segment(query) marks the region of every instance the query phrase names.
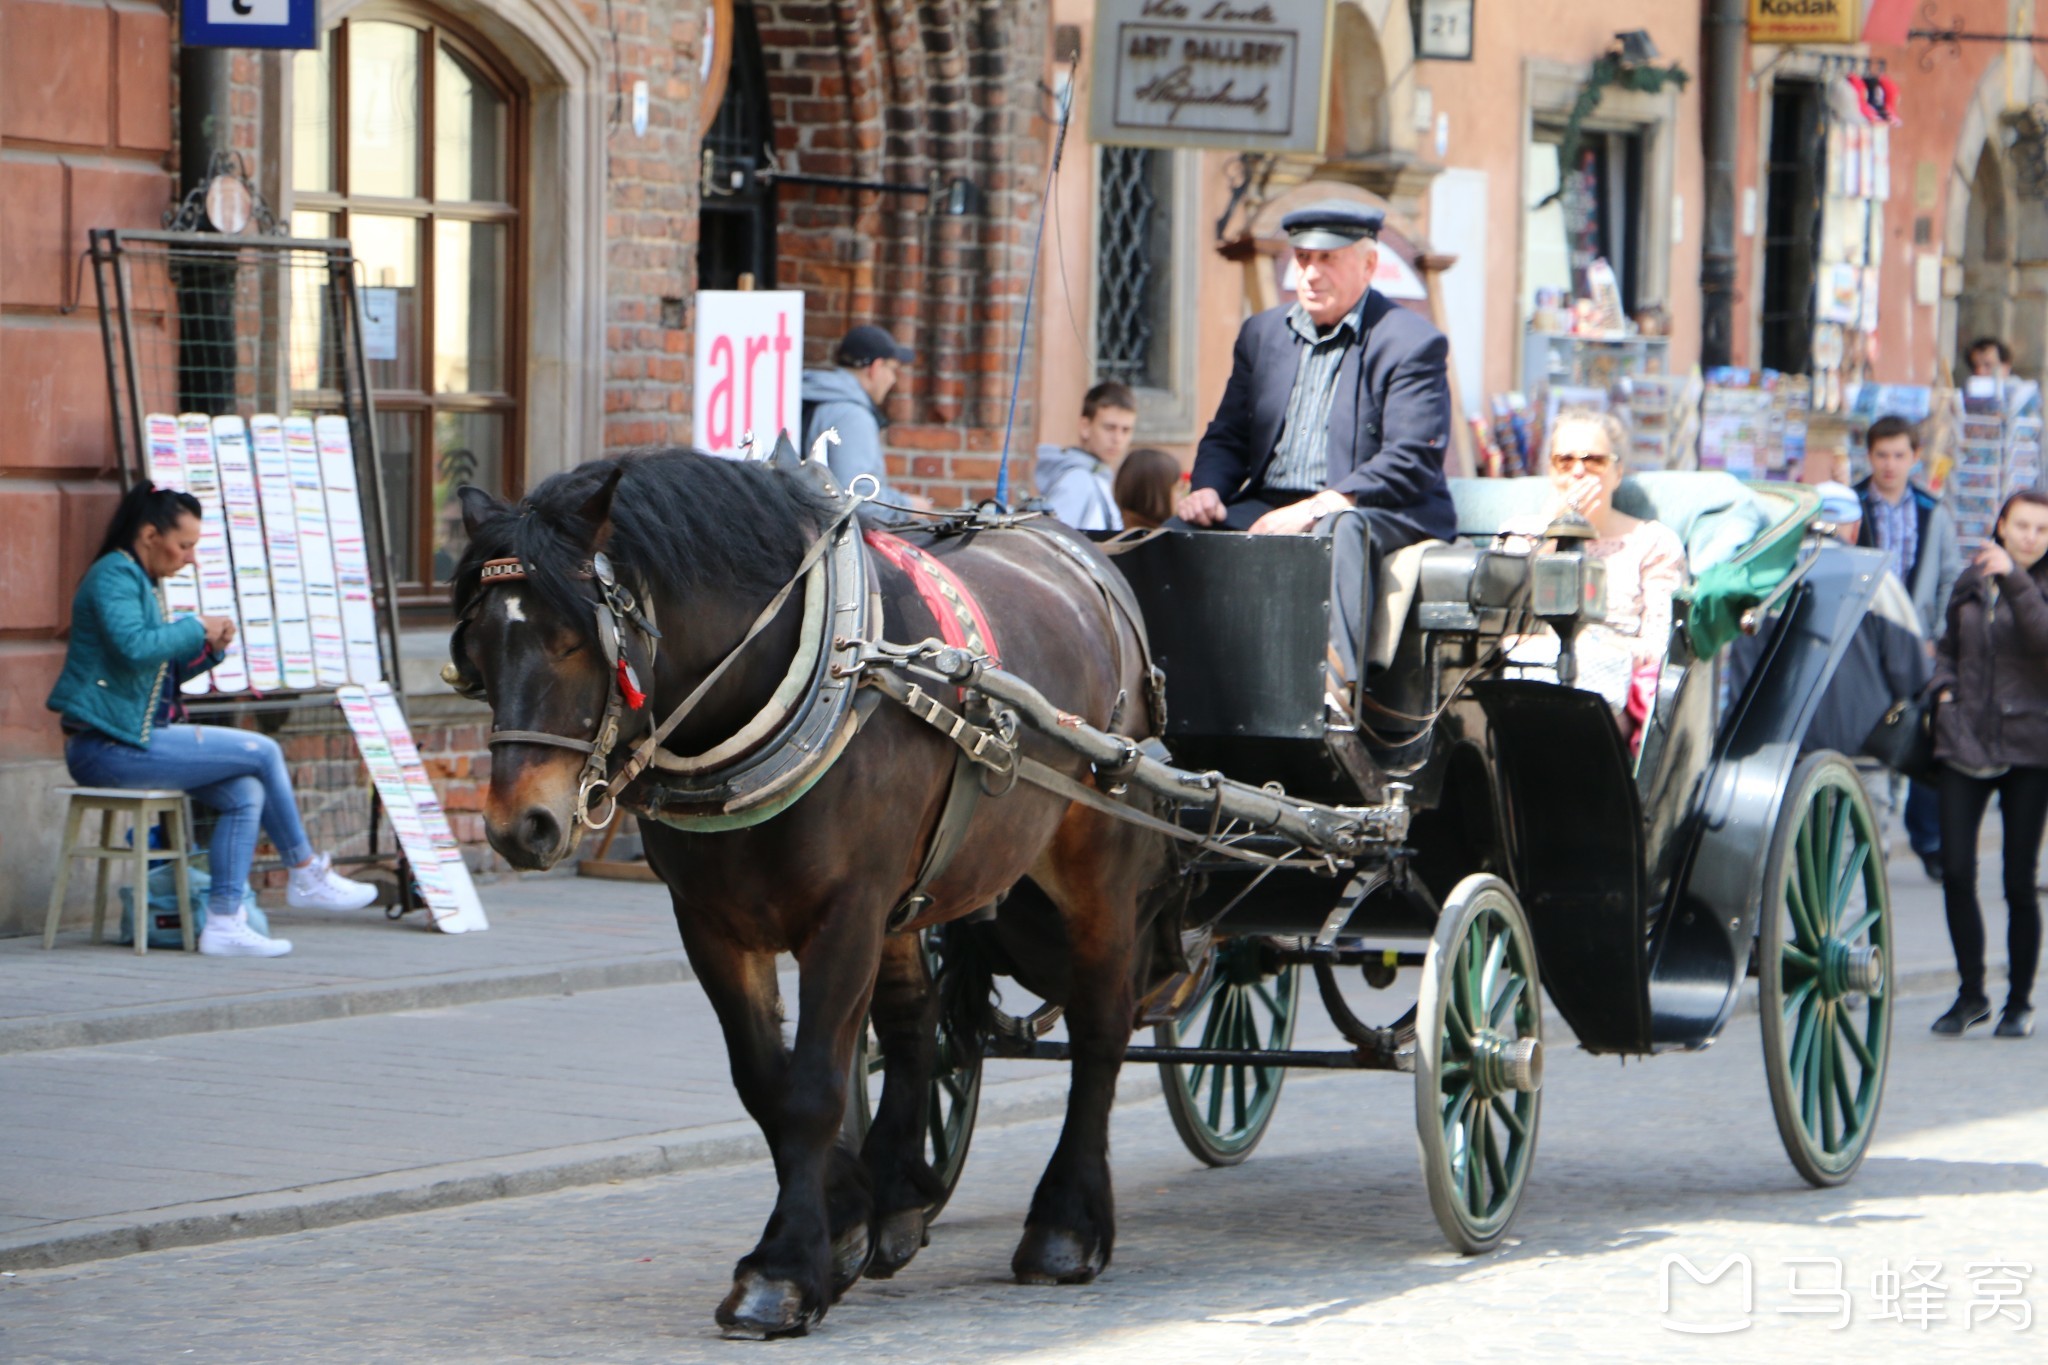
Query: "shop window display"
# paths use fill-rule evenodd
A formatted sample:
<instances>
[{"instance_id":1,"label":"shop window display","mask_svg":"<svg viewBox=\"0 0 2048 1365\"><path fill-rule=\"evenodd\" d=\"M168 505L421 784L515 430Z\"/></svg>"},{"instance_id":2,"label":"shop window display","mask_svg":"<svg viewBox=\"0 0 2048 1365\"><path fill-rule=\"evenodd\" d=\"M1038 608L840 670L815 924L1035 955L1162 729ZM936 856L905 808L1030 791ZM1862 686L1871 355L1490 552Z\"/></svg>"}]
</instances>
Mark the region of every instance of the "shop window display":
<instances>
[{"instance_id":1,"label":"shop window display","mask_svg":"<svg viewBox=\"0 0 2048 1365\"><path fill-rule=\"evenodd\" d=\"M360 262L367 352L391 510L394 571L402 592L430 601L464 547L453 495L462 483L475 483L501 495L517 491L520 479L522 197L515 155L525 109L521 93L480 48L426 15L351 19L325 33L319 50L296 54L293 80L293 228L300 235L348 237Z\"/></svg>"}]
</instances>

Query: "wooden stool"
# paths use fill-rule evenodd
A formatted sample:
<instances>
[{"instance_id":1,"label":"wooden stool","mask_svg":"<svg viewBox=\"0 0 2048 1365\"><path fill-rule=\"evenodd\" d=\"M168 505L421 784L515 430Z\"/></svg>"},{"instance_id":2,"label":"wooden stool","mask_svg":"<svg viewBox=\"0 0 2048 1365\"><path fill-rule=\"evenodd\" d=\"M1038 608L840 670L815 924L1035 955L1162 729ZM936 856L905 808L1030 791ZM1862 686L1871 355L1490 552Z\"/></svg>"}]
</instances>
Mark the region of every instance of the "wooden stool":
<instances>
[{"instance_id":1,"label":"wooden stool","mask_svg":"<svg viewBox=\"0 0 2048 1365\"><path fill-rule=\"evenodd\" d=\"M148 874L151 861L172 861L184 949L189 952L195 947L188 872L190 823L186 792L176 790L59 787L57 793L68 798L64 838L57 875L51 896L44 936L45 950L53 947L74 857L99 860L91 942L103 942L112 861L130 859L135 867L134 905L131 917L134 929L134 951L139 955L147 952L151 918L148 905ZM80 835L84 816L91 810L101 813L98 842L82 845ZM132 846L115 844L116 817L124 813L132 816ZM166 849L148 848L148 833L160 816L167 821Z\"/></svg>"}]
</instances>

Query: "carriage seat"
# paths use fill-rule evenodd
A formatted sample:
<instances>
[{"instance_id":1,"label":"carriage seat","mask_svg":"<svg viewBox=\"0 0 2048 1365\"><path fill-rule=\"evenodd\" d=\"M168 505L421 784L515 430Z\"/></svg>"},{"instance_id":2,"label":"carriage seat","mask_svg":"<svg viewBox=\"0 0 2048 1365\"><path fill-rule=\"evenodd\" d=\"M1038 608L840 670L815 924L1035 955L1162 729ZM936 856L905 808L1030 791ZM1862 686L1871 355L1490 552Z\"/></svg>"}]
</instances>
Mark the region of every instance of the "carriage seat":
<instances>
[{"instance_id":1,"label":"carriage seat","mask_svg":"<svg viewBox=\"0 0 2048 1365\"><path fill-rule=\"evenodd\" d=\"M1553 506L1554 485L1541 476L1509 479L1450 479L1461 544L1445 546L1433 541L1389 559L1404 560L1401 573L1388 572L1389 587L1410 590L1413 600L1383 601L1375 632L1375 664L1390 664L1410 623L1424 631L1496 633L1507 628L1507 605L1516 599L1528 566L1517 556L1510 562L1485 550L1504 526L1541 517ZM1740 480L1724 472L1659 472L1627 475L1616 492L1615 505L1625 513L1672 527L1685 547L1691 576L1732 561L1769 531L1774 521L1759 497Z\"/></svg>"},{"instance_id":2,"label":"carriage seat","mask_svg":"<svg viewBox=\"0 0 2048 1365\"><path fill-rule=\"evenodd\" d=\"M1773 524L1757 496L1738 478L1723 471L1655 471L1625 476L1616 493L1613 505L1625 514L1662 523L1675 531L1686 549L1689 572L1695 576L1735 558ZM1461 537L1491 538L1510 522L1543 515L1551 505L1553 485L1546 476L1509 479L1450 479Z\"/></svg>"}]
</instances>

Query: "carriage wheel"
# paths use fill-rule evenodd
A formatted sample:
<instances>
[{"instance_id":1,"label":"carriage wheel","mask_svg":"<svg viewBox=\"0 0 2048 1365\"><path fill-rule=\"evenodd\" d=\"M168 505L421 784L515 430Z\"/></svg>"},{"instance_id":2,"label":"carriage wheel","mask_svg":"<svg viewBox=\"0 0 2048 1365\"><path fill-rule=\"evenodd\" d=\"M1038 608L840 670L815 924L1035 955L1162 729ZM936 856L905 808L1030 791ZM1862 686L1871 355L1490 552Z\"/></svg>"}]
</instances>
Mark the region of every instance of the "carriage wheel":
<instances>
[{"instance_id":1,"label":"carriage wheel","mask_svg":"<svg viewBox=\"0 0 2048 1365\"><path fill-rule=\"evenodd\" d=\"M1425 962L1416 1019L1415 1073L1419 1148L1432 1207L1447 1238L1463 1253L1478 1254L1495 1248L1512 1221L1532 1167L1540 1109L1542 1073L1541 1004L1535 949L1527 922L1512 890L1497 877L1475 874L1460 881L1443 908Z\"/></svg>"},{"instance_id":2,"label":"carriage wheel","mask_svg":"<svg viewBox=\"0 0 2048 1365\"><path fill-rule=\"evenodd\" d=\"M1893 950L1888 882L1872 813L1856 769L1838 755L1818 752L1802 760L1792 778L1771 842L1758 943L1762 1045L1774 1114L1787 1154L1802 1177L1817 1188L1842 1184L1860 1166L1875 1128L1888 1064L1892 1008L1888 976Z\"/></svg>"},{"instance_id":3,"label":"carriage wheel","mask_svg":"<svg viewBox=\"0 0 2048 1365\"><path fill-rule=\"evenodd\" d=\"M1175 1020L1154 1026L1157 1046L1285 1050L1291 1045L1299 1003L1299 967L1290 966L1268 975L1257 940L1232 940L1219 945L1209 983ZM1283 1066L1163 1063L1159 1066L1169 1116L1189 1152L1212 1167L1240 1164L1258 1144L1269 1125L1285 1075Z\"/></svg>"},{"instance_id":4,"label":"carriage wheel","mask_svg":"<svg viewBox=\"0 0 2048 1365\"><path fill-rule=\"evenodd\" d=\"M927 1224L937 1219L957 1186L966 1160L977 1112L982 1080L983 1050L981 1034L966 1022L969 1014L960 1006L960 972L946 973L945 926L920 933L928 969L941 997L923 1151L944 1192L924 1210ZM855 1043L843 1135L857 1151L864 1140L880 1102L885 1060L871 1024L864 1024Z\"/></svg>"}]
</instances>

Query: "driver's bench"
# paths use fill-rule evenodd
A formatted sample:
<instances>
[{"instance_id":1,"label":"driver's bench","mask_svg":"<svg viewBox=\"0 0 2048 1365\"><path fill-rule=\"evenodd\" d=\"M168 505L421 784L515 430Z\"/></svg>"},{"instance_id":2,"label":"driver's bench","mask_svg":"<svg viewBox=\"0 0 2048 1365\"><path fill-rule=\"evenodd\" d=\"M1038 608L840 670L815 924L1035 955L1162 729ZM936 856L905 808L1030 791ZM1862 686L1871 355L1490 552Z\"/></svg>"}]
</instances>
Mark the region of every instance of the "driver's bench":
<instances>
[{"instance_id":1,"label":"driver's bench","mask_svg":"<svg viewBox=\"0 0 2048 1365\"><path fill-rule=\"evenodd\" d=\"M1356 776L1332 749L1354 731L1326 702L1331 543L1319 537L1184 531L1167 533L1123 553L1117 560L1143 606L1158 663L1167 672L1167 742L1179 762L1257 781L1276 781L1305 796L1343 801L1357 800ZM1509 627L1509 605L1527 602L1527 559L1487 553L1496 531L1511 520L1543 516L1556 496L1548 478L1450 481L1459 516L1460 544L1414 546L1387 557L1381 580L1410 595L1396 631L1383 612L1375 629L1374 658L1387 666L1372 671L1360 720L1380 738L1421 749L1417 724L1445 695L1447 669L1477 665L1489 644ZM1625 478L1614 502L1620 510L1672 526L1684 543L1694 572L1732 559L1758 538L1770 521L1742 481L1722 473L1652 473Z\"/></svg>"}]
</instances>

